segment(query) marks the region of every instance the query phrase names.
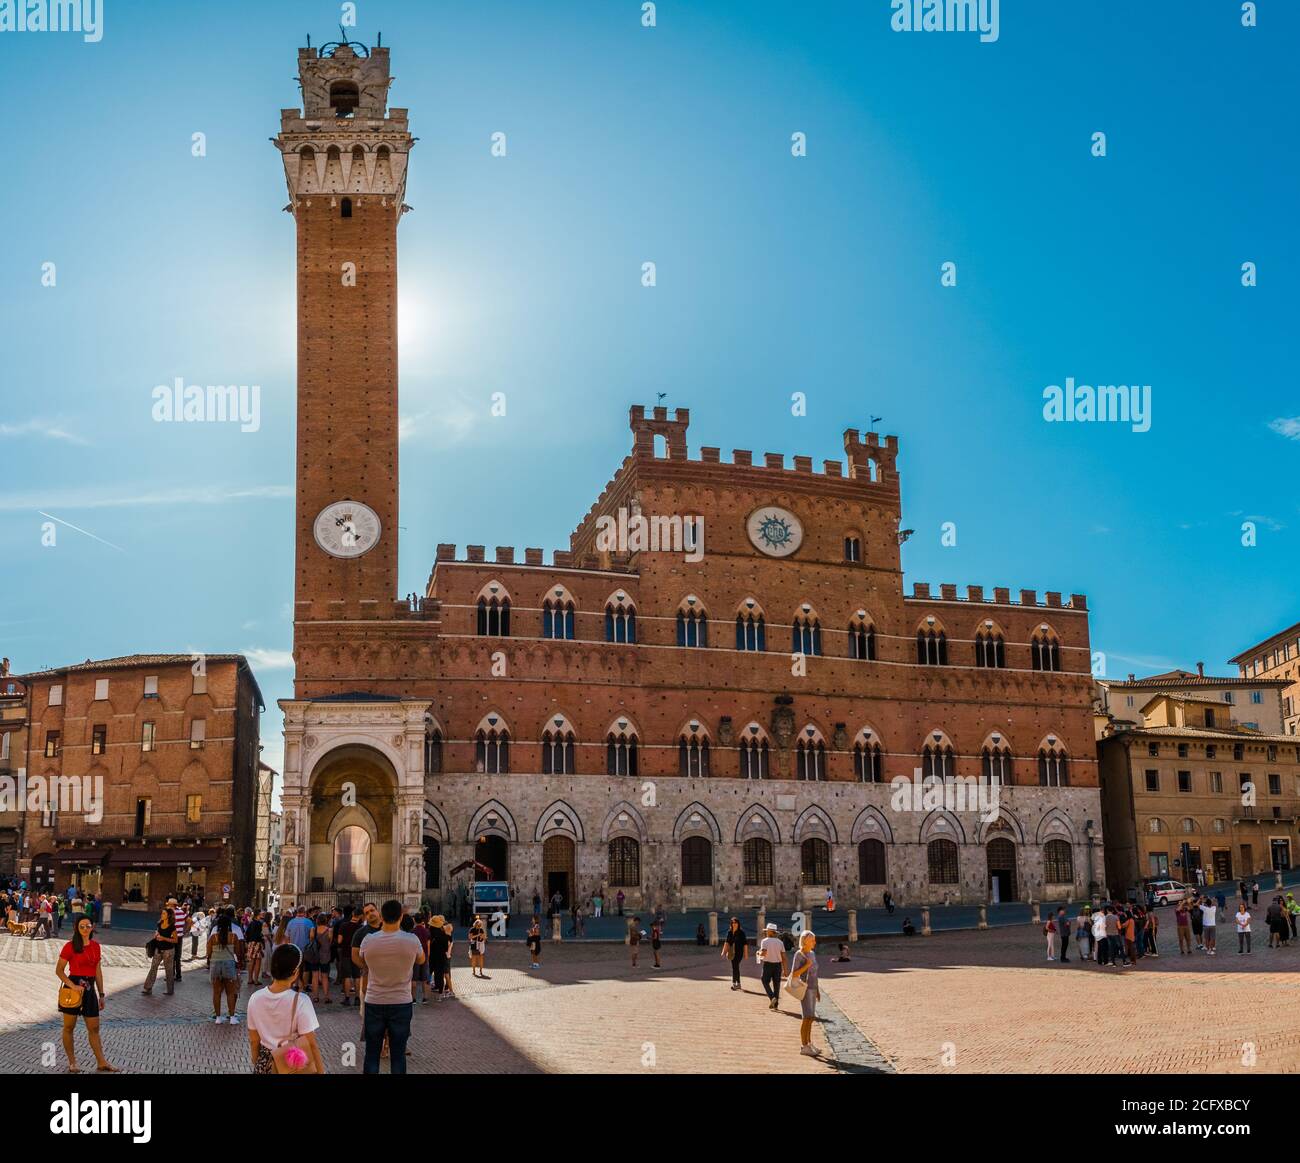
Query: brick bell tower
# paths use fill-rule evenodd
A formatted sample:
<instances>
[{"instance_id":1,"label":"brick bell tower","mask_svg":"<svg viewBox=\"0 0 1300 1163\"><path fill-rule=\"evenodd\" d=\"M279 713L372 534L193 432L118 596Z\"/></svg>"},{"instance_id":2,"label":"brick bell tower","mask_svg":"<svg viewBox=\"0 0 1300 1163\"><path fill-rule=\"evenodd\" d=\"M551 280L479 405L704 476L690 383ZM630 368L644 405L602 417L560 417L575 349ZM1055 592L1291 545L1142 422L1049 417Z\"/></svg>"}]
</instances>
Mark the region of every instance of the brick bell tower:
<instances>
[{"instance_id":1,"label":"brick bell tower","mask_svg":"<svg viewBox=\"0 0 1300 1163\"><path fill-rule=\"evenodd\" d=\"M298 327L295 622L391 618L397 593L398 450L397 227L403 212L408 156L413 143L405 109L388 109L389 49L351 41L299 49L298 66L303 109L281 109L281 129L273 142L281 152L290 201L297 228L297 293Z\"/></svg>"}]
</instances>

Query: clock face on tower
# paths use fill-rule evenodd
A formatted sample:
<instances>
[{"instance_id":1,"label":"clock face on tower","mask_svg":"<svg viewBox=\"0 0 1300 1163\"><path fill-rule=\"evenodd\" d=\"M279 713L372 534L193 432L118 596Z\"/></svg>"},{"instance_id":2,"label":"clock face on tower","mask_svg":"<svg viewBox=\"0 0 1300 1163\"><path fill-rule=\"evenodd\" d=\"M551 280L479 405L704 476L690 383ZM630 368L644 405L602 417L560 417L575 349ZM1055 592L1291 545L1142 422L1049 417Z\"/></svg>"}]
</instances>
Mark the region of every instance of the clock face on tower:
<instances>
[{"instance_id":1,"label":"clock face on tower","mask_svg":"<svg viewBox=\"0 0 1300 1163\"><path fill-rule=\"evenodd\" d=\"M314 522L314 537L320 548L332 556L345 559L359 557L373 548L380 538L381 524L379 517L369 506L357 501L343 500L332 503L321 510Z\"/></svg>"}]
</instances>

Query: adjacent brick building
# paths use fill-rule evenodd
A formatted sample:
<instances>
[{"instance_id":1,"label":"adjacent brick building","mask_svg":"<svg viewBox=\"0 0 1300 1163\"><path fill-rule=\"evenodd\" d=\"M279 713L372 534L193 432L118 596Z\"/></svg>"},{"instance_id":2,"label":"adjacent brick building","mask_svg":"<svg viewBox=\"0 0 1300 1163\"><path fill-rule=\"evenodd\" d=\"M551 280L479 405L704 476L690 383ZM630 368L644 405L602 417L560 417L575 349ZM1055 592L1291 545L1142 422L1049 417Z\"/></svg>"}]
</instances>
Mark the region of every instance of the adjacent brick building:
<instances>
[{"instance_id":1,"label":"adjacent brick building","mask_svg":"<svg viewBox=\"0 0 1300 1163\"><path fill-rule=\"evenodd\" d=\"M736 451L727 462L715 446L688 453L688 411L630 409L633 448L562 551L440 547L423 596L396 600L397 481L396 244L411 139L405 109L387 109L388 49L334 44L298 53L303 108L281 111L280 149L297 230L299 338L294 699L285 700L283 893L289 902L386 893L441 903L456 868L474 858L528 898L624 891L633 905L717 907L838 900L877 904L886 888L902 901L1089 894L1103 876L1087 609L1083 596L1002 588L902 586L898 440L848 430L843 462ZM997 787L998 807L987 813L894 803L890 780L920 772ZM641 516L669 543L608 538L608 522L630 533Z\"/></svg>"},{"instance_id":2,"label":"adjacent brick building","mask_svg":"<svg viewBox=\"0 0 1300 1163\"><path fill-rule=\"evenodd\" d=\"M50 796L43 811L25 812L20 869L34 885L62 890L73 882L118 908L152 909L179 887L197 887L209 901L221 899L223 885L231 885L231 902L250 901L255 888L254 849L261 693L244 656L228 654L187 655L134 655L52 669L21 676L28 689L30 728L25 764L29 786L38 778Z\"/></svg>"},{"instance_id":3,"label":"adjacent brick building","mask_svg":"<svg viewBox=\"0 0 1300 1163\"><path fill-rule=\"evenodd\" d=\"M1297 817L1300 812L1300 748L1292 735L1257 731L1237 721L1221 690L1196 692L1151 690L1139 698L1138 716L1110 723L1099 743L1108 884L1121 897L1145 878L1170 877L1192 883L1199 868L1209 881L1230 880L1291 868L1297 844ZM1119 690L1132 692L1137 683L1110 684L1112 705ZM1236 680L1209 679L1205 686L1216 687ZM1183 671L1163 677L1176 681ZM1264 687L1271 699L1277 692Z\"/></svg>"},{"instance_id":4,"label":"adjacent brick building","mask_svg":"<svg viewBox=\"0 0 1300 1163\"><path fill-rule=\"evenodd\" d=\"M10 670L10 660L4 657L0 662L0 781L8 780L15 781L24 764L27 747L27 710L26 687ZM18 876L22 813L21 803L15 797L0 803L0 878Z\"/></svg>"}]
</instances>

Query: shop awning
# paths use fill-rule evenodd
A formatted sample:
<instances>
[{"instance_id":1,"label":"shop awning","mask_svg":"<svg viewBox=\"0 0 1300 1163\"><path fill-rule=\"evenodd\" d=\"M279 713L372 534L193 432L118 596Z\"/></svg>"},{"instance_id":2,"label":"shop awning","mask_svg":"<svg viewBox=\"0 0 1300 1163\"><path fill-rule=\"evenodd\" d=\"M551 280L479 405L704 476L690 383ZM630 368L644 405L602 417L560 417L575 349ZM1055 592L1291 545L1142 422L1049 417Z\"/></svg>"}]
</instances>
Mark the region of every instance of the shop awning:
<instances>
[{"instance_id":1,"label":"shop awning","mask_svg":"<svg viewBox=\"0 0 1300 1163\"><path fill-rule=\"evenodd\" d=\"M158 848L122 848L112 850L109 856L109 867L124 868L179 867L207 867L215 864L220 854L220 849L212 847L162 847Z\"/></svg>"},{"instance_id":2,"label":"shop awning","mask_svg":"<svg viewBox=\"0 0 1300 1163\"><path fill-rule=\"evenodd\" d=\"M102 865L108 853L108 849L97 849L71 848L55 853L55 860L62 865L74 865L97 866Z\"/></svg>"}]
</instances>

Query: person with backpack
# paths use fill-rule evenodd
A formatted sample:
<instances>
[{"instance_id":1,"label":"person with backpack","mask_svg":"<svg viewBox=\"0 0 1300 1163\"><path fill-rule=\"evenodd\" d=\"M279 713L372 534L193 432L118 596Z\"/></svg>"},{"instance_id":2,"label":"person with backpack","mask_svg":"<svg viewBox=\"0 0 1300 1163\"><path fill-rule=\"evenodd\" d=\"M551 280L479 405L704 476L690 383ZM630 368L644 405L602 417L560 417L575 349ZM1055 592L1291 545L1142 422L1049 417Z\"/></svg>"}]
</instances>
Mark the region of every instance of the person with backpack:
<instances>
[{"instance_id":1,"label":"person with backpack","mask_svg":"<svg viewBox=\"0 0 1300 1163\"><path fill-rule=\"evenodd\" d=\"M304 964L311 966L313 1000L321 1004L330 1004L329 990L330 982L329 972L333 951L333 933L330 927L328 914L322 912L316 919L316 927L304 954Z\"/></svg>"},{"instance_id":2,"label":"person with backpack","mask_svg":"<svg viewBox=\"0 0 1300 1163\"><path fill-rule=\"evenodd\" d=\"M247 1019L253 1074L294 1073L325 1074L324 1067L315 1032L319 1027L319 1020L308 993L291 988L297 979L302 955L292 942L286 942L274 949L270 961L272 984L252 995L247 1004Z\"/></svg>"}]
</instances>

